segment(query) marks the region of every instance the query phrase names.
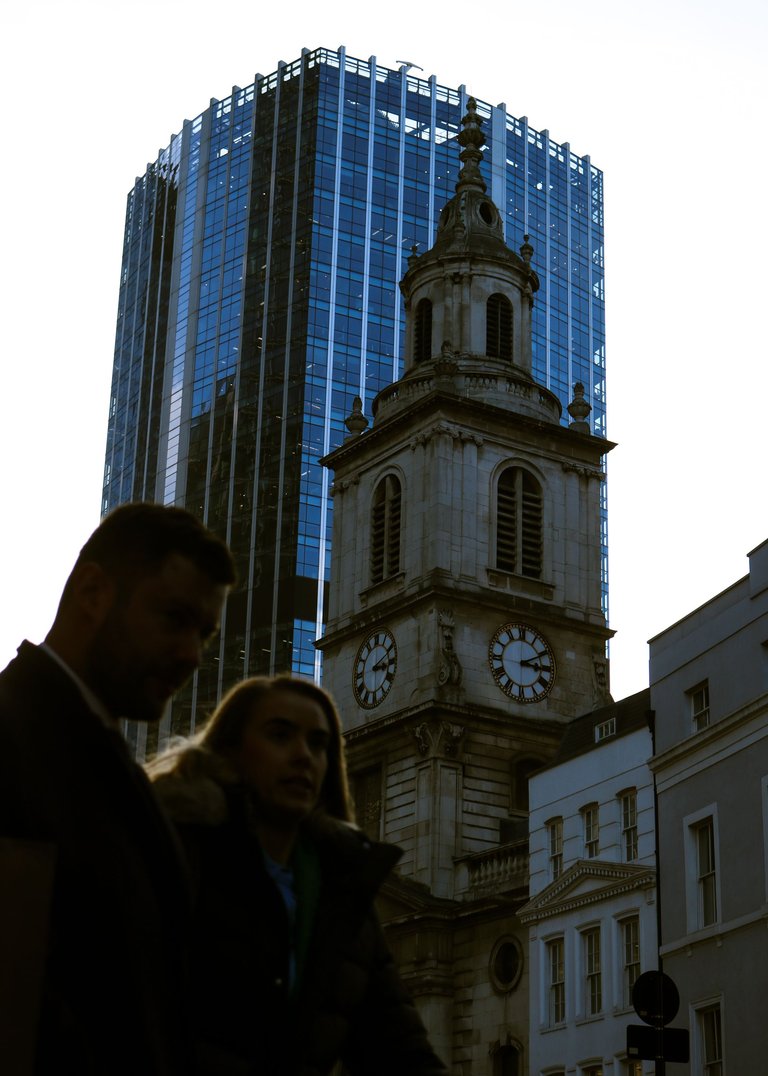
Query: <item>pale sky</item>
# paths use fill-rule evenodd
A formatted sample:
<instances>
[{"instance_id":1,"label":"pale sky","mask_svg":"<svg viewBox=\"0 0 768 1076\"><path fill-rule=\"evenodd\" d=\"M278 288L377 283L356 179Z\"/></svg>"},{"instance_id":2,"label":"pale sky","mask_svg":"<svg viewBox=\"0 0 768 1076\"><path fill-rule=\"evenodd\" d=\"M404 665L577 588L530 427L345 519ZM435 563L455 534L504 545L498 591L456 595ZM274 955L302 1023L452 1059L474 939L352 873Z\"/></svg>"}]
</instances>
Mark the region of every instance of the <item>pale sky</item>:
<instances>
[{"instance_id":1,"label":"pale sky","mask_svg":"<svg viewBox=\"0 0 768 1076\"><path fill-rule=\"evenodd\" d=\"M618 699L647 685L647 640L746 573L746 553L768 537L764 430L759 412L768 399L768 358L765 337L768 156L764 117L768 98L768 5L761 0L646 0L642 5L613 0L447 4L317 2L269 5L234 0L218 5L190 0L15 1L0 16L3 160L0 175L4 213L0 251L0 476L3 510L0 538L0 668L10 659L23 636L38 643L49 628L64 580L83 541L98 524L126 195L173 134L217 99L310 48L346 46L349 54L393 67L404 60L493 104L505 102L509 110L593 161L605 174L608 436L618 444L609 461L609 513L612 692Z\"/></svg>"}]
</instances>

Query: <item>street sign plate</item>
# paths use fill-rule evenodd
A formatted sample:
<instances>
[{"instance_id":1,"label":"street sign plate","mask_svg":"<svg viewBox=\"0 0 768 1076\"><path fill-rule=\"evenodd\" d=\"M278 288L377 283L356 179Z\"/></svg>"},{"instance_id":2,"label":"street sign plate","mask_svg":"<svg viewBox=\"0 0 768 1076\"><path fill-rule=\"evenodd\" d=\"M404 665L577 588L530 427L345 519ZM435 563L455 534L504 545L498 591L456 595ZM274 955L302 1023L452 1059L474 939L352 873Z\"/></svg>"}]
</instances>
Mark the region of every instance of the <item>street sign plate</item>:
<instances>
[{"instance_id":1,"label":"street sign plate","mask_svg":"<svg viewBox=\"0 0 768 1076\"><path fill-rule=\"evenodd\" d=\"M689 1061L689 1031L685 1028L651 1027L643 1025L627 1025L627 1055L629 1059L650 1060L684 1063Z\"/></svg>"}]
</instances>

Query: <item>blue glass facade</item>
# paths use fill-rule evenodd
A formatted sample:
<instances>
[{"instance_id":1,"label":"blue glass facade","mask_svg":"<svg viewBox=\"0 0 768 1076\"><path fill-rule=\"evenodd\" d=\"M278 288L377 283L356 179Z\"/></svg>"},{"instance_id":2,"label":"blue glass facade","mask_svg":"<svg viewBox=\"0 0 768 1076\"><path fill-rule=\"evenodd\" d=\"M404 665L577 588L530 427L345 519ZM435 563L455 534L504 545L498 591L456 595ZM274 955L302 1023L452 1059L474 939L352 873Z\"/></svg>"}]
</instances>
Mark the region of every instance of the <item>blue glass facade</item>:
<instances>
[{"instance_id":1,"label":"blue glass facade","mask_svg":"<svg viewBox=\"0 0 768 1076\"><path fill-rule=\"evenodd\" d=\"M173 708L173 728L185 732L201 709L242 676L290 669L308 675L320 675L314 640L322 632L330 555L328 476L317 460L340 442L354 395L369 401L401 373L404 317L398 284L413 246L430 247L439 211L453 193L459 166L456 142L467 93L335 52L319 49L240 90L187 124L133 188L128 201L102 509L136 498L188 506L228 539L237 560L241 584L229 600L219 648ZM484 172L514 248L529 233L542 286L534 308L533 373L568 404L576 381L585 384L595 433L605 435L602 173L507 111L477 101L487 139ZM604 563L608 556L603 506Z\"/></svg>"}]
</instances>

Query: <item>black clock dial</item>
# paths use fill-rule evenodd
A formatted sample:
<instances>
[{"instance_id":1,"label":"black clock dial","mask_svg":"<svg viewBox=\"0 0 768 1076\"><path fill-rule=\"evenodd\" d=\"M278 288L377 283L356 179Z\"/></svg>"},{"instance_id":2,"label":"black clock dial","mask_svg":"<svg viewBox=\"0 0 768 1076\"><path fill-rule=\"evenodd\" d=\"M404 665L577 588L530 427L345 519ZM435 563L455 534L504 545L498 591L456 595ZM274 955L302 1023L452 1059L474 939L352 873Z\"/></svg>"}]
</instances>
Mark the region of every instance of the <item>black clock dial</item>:
<instances>
[{"instance_id":1,"label":"black clock dial","mask_svg":"<svg viewBox=\"0 0 768 1076\"><path fill-rule=\"evenodd\" d=\"M397 666L397 649L394 637L388 629L379 629L368 637L359 648L355 659L353 673L353 688L356 699L363 708L374 708L384 699L391 689Z\"/></svg>"},{"instance_id":2,"label":"black clock dial","mask_svg":"<svg viewBox=\"0 0 768 1076\"><path fill-rule=\"evenodd\" d=\"M499 628L492 639L489 648L489 664L496 683L510 698L523 703L533 703L541 700L551 691L555 677L555 664L553 652L544 638L531 627L521 624L506 624Z\"/></svg>"}]
</instances>

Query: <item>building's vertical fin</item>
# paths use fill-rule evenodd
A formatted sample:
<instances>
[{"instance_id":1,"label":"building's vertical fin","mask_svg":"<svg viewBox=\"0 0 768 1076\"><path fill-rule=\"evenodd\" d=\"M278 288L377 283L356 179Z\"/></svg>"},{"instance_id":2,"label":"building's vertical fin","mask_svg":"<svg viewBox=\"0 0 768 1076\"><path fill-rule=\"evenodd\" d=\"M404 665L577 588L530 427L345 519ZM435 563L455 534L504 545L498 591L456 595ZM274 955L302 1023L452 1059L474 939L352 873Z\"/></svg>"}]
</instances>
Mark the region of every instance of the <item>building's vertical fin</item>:
<instances>
[{"instance_id":1,"label":"building's vertical fin","mask_svg":"<svg viewBox=\"0 0 768 1076\"><path fill-rule=\"evenodd\" d=\"M547 387L551 387L551 303L550 299L551 291L552 259L551 248L551 190L550 141L548 129L540 132L543 145L545 168L545 255L544 261L545 269L543 282L546 317L546 323L545 338L546 342L545 363L545 383Z\"/></svg>"},{"instance_id":2,"label":"building's vertical fin","mask_svg":"<svg viewBox=\"0 0 768 1076\"><path fill-rule=\"evenodd\" d=\"M370 74L370 97L368 117L368 132L366 165L365 230L363 245L363 283L362 308L361 353L358 393L365 411L365 401L368 335L371 240L372 199L376 97L377 81L376 77L377 67L376 56L371 56L368 61Z\"/></svg>"},{"instance_id":3,"label":"building's vertical fin","mask_svg":"<svg viewBox=\"0 0 768 1076\"><path fill-rule=\"evenodd\" d=\"M332 408L336 302L338 262L338 235L345 95L346 49L341 45L338 50L339 60L339 78L334 175L333 208L333 234L331 254L331 278L330 282L328 344L324 409L323 454L327 454L330 449L330 432ZM324 467L321 479L322 488L321 496L316 617L316 628L317 638L321 637L324 625L324 589L327 573L326 563L330 547L328 529L329 472ZM319 681L321 672L321 654L316 652L314 664L314 678Z\"/></svg>"},{"instance_id":4,"label":"building's vertical fin","mask_svg":"<svg viewBox=\"0 0 768 1076\"><path fill-rule=\"evenodd\" d=\"M407 73L410 65L402 64L399 69L401 78L397 178L397 215L395 245L396 271L398 280L402 273L402 247L404 200L405 139L407 108ZM397 380L400 375L400 319L402 304L401 292L396 288L394 294L394 305L393 316L394 328L392 374L392 381Z\"/></svg>"},{"instance_id":5,"label":"building's vertical fin","mask_svg":"<svg viewBox=\"0 0 768 1076\"><path fill-rule=\"evenodd\" d=\"M522 131L524 149L523 158L523 210L524 232L530 234L531 230L529 211L529 138L528 118L524 116L520 120Z\"/></svg>"},{"instance_id":6,"label":"building's vertical fin","mask_svg":"<svg viewBox=\"0 0 768 1076\"><path fill-rule=\"evenodd\" d=\"M581 380L580 376L574 378L573 371L573 298L572 275L572 221L571 216L572 206L571 161L570 143L564 143L561 147L564 159L564 170L566 182L566 272L567 329L567 378L568 394L570 399L573 392L574 381Z\"/></svg>"},{"instance_id":7,"label":"building's vertical fin","mask_svg":"<svg viewBox=\"0 0 768 1076\"><path fill-rule=\"evenodd\" d=\"M286 500L284 493L284 483L286 452L289 423L288 419L289 389L291 385L291 358L293 345L294 293L296 266L296 244L299 192L299 175L301 171L304 98L307 50L303 50L298 79L299 83L293 165L293 184L291 204L291 223L285 340L283 382L282 412L284 416L282 427L278 509L277 514L277 531L281 534L283 523L283 510ZM306 395L302 407L301 426L303 439L306 420ZM277 578L280 566L276 560L275 573ZM318 581L318 591L323 585Z\"/></svg>"},{"instance_id":8,"label":"building's vertical fin","mask_svg":"<svg viewBox=\"0 0 768 1076\"><path fill-rule=\"evenodd\" d=\"M507 136L506 127L506 103L501 103L491 108L491 155L490 168L486 169L490 176L490 196L500 210L504 240L507 241L507 221L506 164L507 154L506 140Z\"/></svg>"},{"instance_id":9,"label":"building's vertical fin","mask_svg":"<svg viewBox=\"0 0 768 1076\"><path fill-rule=\"evenodd\" d=\"M207 109L197 120L183 126L188 138L187 152L184 156L182 181L185 187L184 213L177 223L177 242L173 246L179 252L175 260L178 266L178 307L174 338L173 360L164 384L165 445L165 467L158 472L164 474L162 501L167 505L182 503L186 484L185 454L181 442L188 434L188 424L183 421L189 418L189 390L193 369L187 358L194 353L200 280L201 236L203 231L206 184L200 181L210 133L211 110Z\"/></svg>"},{"instance_id":10,"label":"building's vertical fin","mask_svg":"<svg viewBox=\"0 0 768 1076\"><path fill-rule=\"evenodd\" d=\"M429 78L430 94L430 127L429 154L428 201L428 222L427 243L429 248L433 243L435 232L435 179L436 145L435 133L437 118L437 110L436 77L433 73Z\"/></svg>"},{"instance_id":11,"label":"building's vertical fin","mask_svg":"<svg viewBox=\"0 0 768 1076\"><path fill-rule=\"evenodd\" d=\"M269 221L267 243L267 263L265 287L263 348L262 355L266 356L268 328L269 288L269 279L271 268L275 202L276 196L278 147L280 136L280 111L282 80L282 72L287 64L280 60L277 71L273 120L273 134L271 167ZM279 464L278 499L277 511L278 515L278 523L275 530L275 541L272 598L272 623L270 643L270 656L269 673L273 676L276 670L279 586L279 574L281 547L281 536L279 526L281 507L282 484L284 473L284 451L285 443L283 438L281 442L281 452ZM286 392L284 387L281 405L282 428L284 432L286 421ZM260 408L263 395L265 372L263 359L262 363L260 391Z\"/></svg>"},{"instance_id":12,"label":"building's vertical fin","mask_svg":"<svg viewBox=\"0 0 768 1076\"><path fill-rule=\"evenodd\" d=\"M257 393L254 459L254 469L251 492L251 512L246 599L243 667L244 675L248 676L250 664L253 608L253 596L255 580L255 560L257 529L257 515L259 504L259 487L261 455L264 376L264 337L267 330L263 318L259 360L259 380ZM251 155L252 162L256 145L257 123L263 76L256 74L254 84L254 99L251 129L252 150ZM247 216L249 231L252 226L251 211ZM245 260L248 265L248 245L246 245ZM273 136L273 155L274 153L274 134Z\"/></svg>"}]
</instances>

